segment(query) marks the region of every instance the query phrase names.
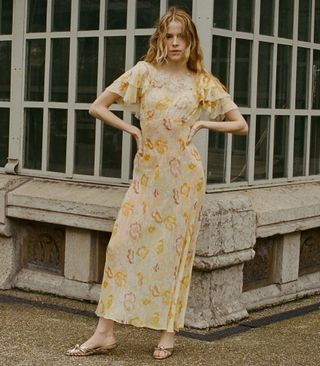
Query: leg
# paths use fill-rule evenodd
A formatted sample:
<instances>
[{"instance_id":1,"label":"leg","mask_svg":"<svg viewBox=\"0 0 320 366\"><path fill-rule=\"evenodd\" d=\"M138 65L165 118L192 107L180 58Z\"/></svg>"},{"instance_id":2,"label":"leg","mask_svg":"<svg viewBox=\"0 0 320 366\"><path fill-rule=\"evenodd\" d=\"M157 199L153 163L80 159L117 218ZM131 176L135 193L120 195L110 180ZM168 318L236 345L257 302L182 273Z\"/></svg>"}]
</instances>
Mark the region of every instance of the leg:
<instances>
[{"instance_id":1,"label":"leg","mask_svg":"<svg viewBox=\"0 0 320 366\"><path fill-rule=\"evenodd\" d=\"M82 346L86 348L89 348L99 346L106 346L115 343L116 341L114 334L114 321L109 319L106 319L102 317L99 317L99 320L97 326L93 335L85 342L80 346Z\"/></svg>"},{"instance_id":2,"label":"leg","mask_svg":"<svg viewBox=\"0 0 320 366\"><path fill-rule=\"evenodd\" d=\"M164 346L164 348L173 348L174 346L174 338L175 332L171 332L163 331L160 339L158 343L158 347L160 346ZM170 351L162 350L155 350L153 354L153 356L163 358L167 356L169 352Z\"/></svg>"},{"instance_id":3,"label":"leg","mask_svg":"<svg viewBox=\"0 0 320 366\"><path fill-rule=\"evenodd\" d=\"M116 340L113 333L114 329L114 321L106 318L100 317L95 331L93 335L85 342L81 345L77 344L72 348L66 351L66 354L70 356L85 356L93 354L96 354L107 351L116 347L117 345Z\"/></svg>"}]
</instances>

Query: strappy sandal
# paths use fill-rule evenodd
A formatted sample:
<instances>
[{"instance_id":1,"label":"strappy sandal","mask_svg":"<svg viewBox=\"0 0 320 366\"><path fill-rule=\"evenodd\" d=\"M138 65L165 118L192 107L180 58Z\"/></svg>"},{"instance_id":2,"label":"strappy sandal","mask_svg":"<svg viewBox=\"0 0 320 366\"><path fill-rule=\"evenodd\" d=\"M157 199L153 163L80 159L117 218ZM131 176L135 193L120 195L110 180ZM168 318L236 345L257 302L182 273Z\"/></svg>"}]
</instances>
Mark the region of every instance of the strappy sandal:
<instances>
[{"instance_id":1,"label":"strappy sandal","mask_svg":"<svg viewBox=\"0 0 320 366\"><path fill-rule=\"evenodd\" d=\"M154 351L160 350L161 351L165 351L165 355L163 356L155 356L155 354L153 354L153 358L158 359L165 359L169 357L173 354L174 349L173 347L169 348L166 348L162 345L158 346L156 346L154 347Z\"/></svg>"},{"instance_id":2,"label":"strappy sandal","mask_svg":"<svg viewBox=\"0 0 320 366\"><path fill-rule=\"evenodd\" d=\"M92 348L88 348L82 347L78 344L77 344L72 348L68 350L67 350L65 354L69 356L87 356L97 354L102 354L108 351L117 347L118 343L117 342L106 346L99 346Z\"/></svg>"}]
</instances>

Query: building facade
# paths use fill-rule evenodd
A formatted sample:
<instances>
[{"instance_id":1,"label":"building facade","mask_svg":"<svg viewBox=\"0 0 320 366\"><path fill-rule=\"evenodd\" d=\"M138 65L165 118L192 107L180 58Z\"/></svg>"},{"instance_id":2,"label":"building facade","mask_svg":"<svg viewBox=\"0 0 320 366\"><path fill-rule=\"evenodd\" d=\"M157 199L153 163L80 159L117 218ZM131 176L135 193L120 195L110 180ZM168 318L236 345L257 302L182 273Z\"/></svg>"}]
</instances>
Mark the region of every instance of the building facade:
<instances>
[{"instance_id":1,"label":"building facade","mask_svg":"<svg viewBox=\"0 0 320 366\"><path fill-rule=\"evenodd\" d=\"M0 0L0 225L0 256L6 263L0 271L0 284L4 288L13 286L51 292L78 298L96 299L103 269L104 253L116 214L124 194L132 178L132 164L136 149L135 141L130 135L102 123L88 114L89 105L115 78L134 65L146 52L155 21L171 5L183 6L192 16L199 33L206 67L224 83L249 124L249 135L241 136L201 130L193 137L202 159L207 181L207 200L196 256L186 324L202 328L221 324L247 316L247 310L320 291L320 0L4 0ZM111 109L127 122L139 126L139 121L116 103ZM75 260L74 250L81 252L81 259Z\"/></svg>"}]
</instances>

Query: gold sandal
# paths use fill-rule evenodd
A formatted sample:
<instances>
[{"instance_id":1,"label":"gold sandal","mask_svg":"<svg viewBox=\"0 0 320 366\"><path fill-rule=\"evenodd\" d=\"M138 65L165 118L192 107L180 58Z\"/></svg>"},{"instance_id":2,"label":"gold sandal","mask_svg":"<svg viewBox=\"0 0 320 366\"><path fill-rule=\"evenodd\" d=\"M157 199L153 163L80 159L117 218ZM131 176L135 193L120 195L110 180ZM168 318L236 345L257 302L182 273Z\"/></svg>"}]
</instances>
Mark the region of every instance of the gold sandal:
<instances>
[{"instance_id":1,"label":"gold sandal","mask_svg":"<svg viewBox=\"0 0 320 366\"><path fill-rule=\"evenodd\" d=\"M174 349L173 347L169 348L166 348L162 345L158 346L156 346L154 347L154 351L158 350L162 351L166 351L164 356L155 356L153 353L153 358L158 359L165 359L169 357L173 354Z\"/></svg>"},{"instance_id":2,"label":"gold sandal","mask_svg":"<svg viewBox=\"0 0 320 366\"><path fill-rule=\"evenodd\" d=\"M99 346L92 348L86 348L82 347L78 344L77 344L72 348L68 350L67 350L65 354L69 356L87 356L95 354L102 354L108 351L117 347L118 346L117 342L106 346Z\"/></svg>"}]
</instances>

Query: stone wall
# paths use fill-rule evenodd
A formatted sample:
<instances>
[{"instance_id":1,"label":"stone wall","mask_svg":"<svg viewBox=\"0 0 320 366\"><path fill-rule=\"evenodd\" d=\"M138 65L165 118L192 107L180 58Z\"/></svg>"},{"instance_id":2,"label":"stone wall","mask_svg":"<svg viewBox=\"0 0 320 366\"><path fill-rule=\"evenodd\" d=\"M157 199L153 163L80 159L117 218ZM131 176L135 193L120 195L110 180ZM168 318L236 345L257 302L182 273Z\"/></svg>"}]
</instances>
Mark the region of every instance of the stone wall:
<instances>
[{"instance_id":1,"label":"stone wall","mask_svg":"<svg viewBox=\"0 0 320 366\"><path fill-rule=\"evenodd\" d=\"M248 317L248 310L288 301L309 294L320 292L320 183L305 183L268 188L256 188L232 192L207 194L197 246L186 316L186 326L203 329L221 325ZM103 272L106 248L118 210L127 188L65 182L47 179L19 177L0 174L0 289L15 287L56 294L67 297L97 301Z\"/></svg>"}]
</instances>

